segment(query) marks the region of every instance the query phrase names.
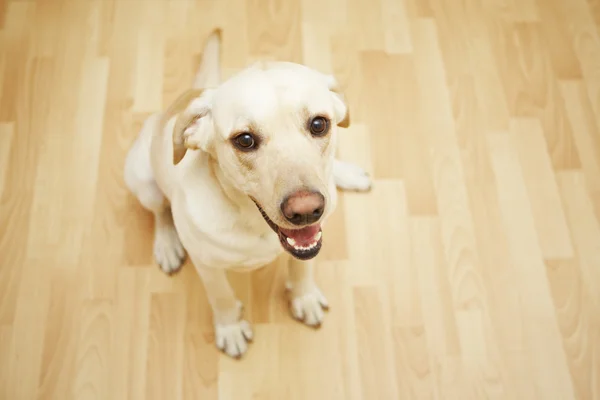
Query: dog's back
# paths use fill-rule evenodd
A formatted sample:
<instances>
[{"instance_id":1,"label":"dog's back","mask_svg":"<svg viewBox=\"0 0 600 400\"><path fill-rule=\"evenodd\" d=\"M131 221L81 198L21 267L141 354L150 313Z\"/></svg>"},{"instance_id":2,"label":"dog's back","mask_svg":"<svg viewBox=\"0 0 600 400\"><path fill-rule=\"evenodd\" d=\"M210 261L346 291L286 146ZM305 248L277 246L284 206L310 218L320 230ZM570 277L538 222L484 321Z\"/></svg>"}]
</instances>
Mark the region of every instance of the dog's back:
<instances>
[{"instance_id":1,"label":"dog's back","mask_svg":"<svg viewBox=\"0 0 600 400\"><path fill-rule=\"evenodd\" d=\"M170 201L173 187L179 176L186 167L185 161L176 166L173 162L174 153L173 144L173 131L182 113L192 101L200 96L205 88L214 87L219 84L221 75L220 70L221 31L217 29L211 33L206 42L200 65L190 88L182 92L171 104L167 109L148 118L141 130L128 156L127 164L132 164L137 171L136 176L147 176L148 180L153 180L164 195ZM126 181L135 193L135 179L131 179L126 172ZM142 187L149 187L146 183Z\"/></svg>"}]
</instances>

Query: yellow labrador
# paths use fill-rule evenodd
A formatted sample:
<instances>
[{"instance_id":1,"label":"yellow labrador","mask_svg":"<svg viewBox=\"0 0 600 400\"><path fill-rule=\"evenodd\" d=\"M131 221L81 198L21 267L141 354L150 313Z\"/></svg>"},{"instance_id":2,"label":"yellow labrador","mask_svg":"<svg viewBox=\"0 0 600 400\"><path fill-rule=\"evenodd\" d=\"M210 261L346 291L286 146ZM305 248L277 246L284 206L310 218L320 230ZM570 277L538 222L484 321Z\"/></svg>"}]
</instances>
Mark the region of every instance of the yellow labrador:
<instances>
[{"instance_id":1,"label":"yellow labrador","mask_svg":"<svg viewBox=\"0 0 600 400\"><path fill-rule=\"evenodd\" d=\"M290 305L293 316L310 326L320 326L328 303L313 279L313 263L322 246L324 222L337 206L336 186L343 189L365 191L370 189L372 182L361 167L334 159L338 126L347 127L349 123L348 109L333 77L298 64L281 62L253 64L224 82L220 82L220 60L221 32L217 30L207 39L201 65L192 88L181 95L166 111L149 116L128 153L124 172L125 182L143 206L155 215L154 255L163 272L170 274L180 270L186 251L203 282L213 313L217 347L232 357L239 357L246 351L253 334L249 323L243 319L242 305L236 298L226 278L226 269L259 267L271 262L285 251L290 254L288 287L291 298Z\"/></svg>"}]
</instances>

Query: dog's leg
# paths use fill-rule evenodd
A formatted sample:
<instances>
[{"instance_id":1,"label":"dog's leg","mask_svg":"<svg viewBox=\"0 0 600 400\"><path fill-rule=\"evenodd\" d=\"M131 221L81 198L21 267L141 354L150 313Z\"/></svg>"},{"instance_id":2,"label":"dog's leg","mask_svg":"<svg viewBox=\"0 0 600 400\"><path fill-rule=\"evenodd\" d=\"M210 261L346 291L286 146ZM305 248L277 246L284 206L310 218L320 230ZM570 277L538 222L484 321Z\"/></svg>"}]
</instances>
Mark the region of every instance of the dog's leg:
<instances>
[{"instance_id":1,"label":"dog's leg","mask_svg":"<svg viewBox=\"0 0 600 400\"><path fill-rule=\"evenodd\" d=\"M307 325L315 327L319 327L322 323L324 318L324 311L329 308L327 300L315 283L313 275L314 264L314 260L302 261L291 257L289 263L288 270L289 274L286 286L289 292L290 298L290 308L293 316Z\"/></svg>"},{"instance_id":2,"label":"dog's leg","mask_svg":"<svg viewBox=\"0 0 600 400\"><path fill-rule=\"evenodd\" d=\"M154 244L154 254L156 261L165 273L171 274L181 269L185 253L176 230L174 226L170 208L167 200L155 181L150 159L150 149L152 130L158 119L158 115L153 115L146 120L142 129L127 155L124 171L124 177L127 187L137 198L143 207L153 213L155 221Z\"/></svg>"},{"instance_id":3,"label":"dog's leg","mask_svg":"<svg viewBox=\"0 0 600 400\"><path fill-rule=\"evenodd\" d=\"M333 173L335 181L337 187L344 190L361 191L367 191L371 189L372 183L370 178L366 171L356 164L345 162L335 159L333 167Z\"/></svg>"},{"instance_id":4,"label":"dog's leg","mask_svg":"<svg viewBox=\"0 0 600 400\"><path fill-rule=\"evenodd\" d=\"M234 358L239 358L247 351L248 343L252 340L253 334L250 324L243 317L243 308L242 303L236 298L228 281L224 270L198 267L195 263L199 275L204 285L207 296L213 312L213 317L215 328L216 346L230 356Z\"/></svg>"},{"instance_id":5,"label":"dog's leg","mask_svg":"<svg viewBox=\"0 0 600 400\"><path fill-rule=\"evenodd\" d=\"M173 222L171 210L166 200L154 182L148 182L144 188L138 191L138 199L144 207L153 213L155 224L153 250L155 259L163 272L170 275L176 272L182 267L185 256L185 252Z\"/></svg>"},{"instance_id":6,"label":"dog's leg","mask_svg":"<svg viewBox=\"0 0 600 400\"><path fill-rule=\"evenodd\" d=\"M173 222L170 206L158 212L154 212L155 222L154 250L154 254L156 261L164 272L170 275L178 271L182 267L185 256L185 252Z\"/></svg>"}]
</instances>

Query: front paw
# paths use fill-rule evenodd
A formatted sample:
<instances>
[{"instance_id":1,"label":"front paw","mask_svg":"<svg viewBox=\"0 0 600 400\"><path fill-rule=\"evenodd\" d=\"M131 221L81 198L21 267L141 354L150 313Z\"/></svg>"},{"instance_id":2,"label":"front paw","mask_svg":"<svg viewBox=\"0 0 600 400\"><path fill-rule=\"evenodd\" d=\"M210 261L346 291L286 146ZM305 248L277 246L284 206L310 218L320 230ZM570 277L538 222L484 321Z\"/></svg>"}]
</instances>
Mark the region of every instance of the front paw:
<instances>
[{"instance_id":1,"label":"front paw","mask_svg":"<svg viewBox=\"0 0 600 400\"><path fill-rule=\"evenodd\" d=\"M372 181L368 173L358 165L338 160L336 160L334 166L334 174L336 186L342 190L363 192L370 191L372 187Z\"/></svg>"},{"instance_id":2,"label":"front paw","mask_svg":"<svg viewBox=\"0 0 600 400\"><path fill-rule=\"evenodd\" d=\"M289 283L286 286L290 294L290 310L294 318L309 326L317 328L320 327L324 319L324 310L328 310L329 306L326 298L325 297L316 285L312 285L307 288L300 289Z\"/></svg>"},{"instance_id":3,"label":"front paw","mask_svg":"<svg viewBox=\"0 0 600 400\"><path fill-rule=\"evenodd\" d=\"M248 342L252 342L253 334L250 324L245 320L241 320L237 322L225 324L216 323L215 328L216 346L227 355L233 358L239 359L248 349Z\"/></svg>"},{"instance_id":4,"label":"front paw","mask_svg":"<svg viewBox=\"0 0 600 400\"><path fill-rule=\"evenodd\" d=\"M185 257L185 252L174 226L170 225L159 227L157 227L155 233L153 250L155 259L162 271L168 275L171 275L179 271L183 265Z\"/></svg>"}]
</instances>

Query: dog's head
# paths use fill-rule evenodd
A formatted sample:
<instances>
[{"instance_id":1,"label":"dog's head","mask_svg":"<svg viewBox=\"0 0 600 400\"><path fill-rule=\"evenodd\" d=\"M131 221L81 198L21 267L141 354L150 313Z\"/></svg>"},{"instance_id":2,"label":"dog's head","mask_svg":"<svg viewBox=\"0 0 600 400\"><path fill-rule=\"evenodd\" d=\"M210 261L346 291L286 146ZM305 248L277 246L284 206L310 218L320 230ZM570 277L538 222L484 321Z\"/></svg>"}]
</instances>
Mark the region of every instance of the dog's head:
<instances>
[{"instance_id":1,"label":"dog's head","mask_svg":"<svg viewBox=\"0 0 600 400\"><path fill-rule=\"evenodd\" d=\"M174 131L174 164L179 163L187 149L199 149L208 153L215 159L226 178L237 189L252 199L267 222L278 235L284 249L300 260L315 257L321 248L321 224L332 210L335 192L331 185L337 128L349 126L348 108L334 78L298 64L280 62L250 67L226 81L216 88L204 91L201 96L193 100L177 121Z\"/></svg>"}]
</instances>

